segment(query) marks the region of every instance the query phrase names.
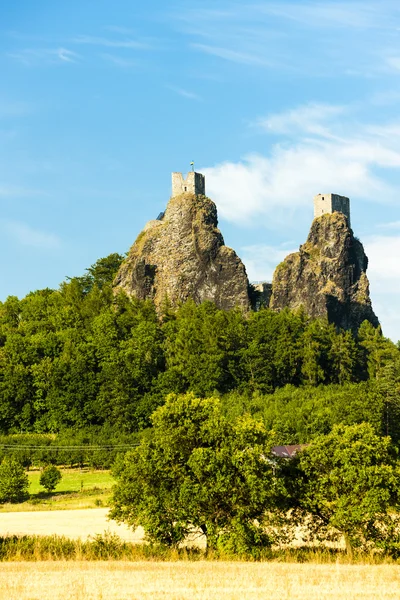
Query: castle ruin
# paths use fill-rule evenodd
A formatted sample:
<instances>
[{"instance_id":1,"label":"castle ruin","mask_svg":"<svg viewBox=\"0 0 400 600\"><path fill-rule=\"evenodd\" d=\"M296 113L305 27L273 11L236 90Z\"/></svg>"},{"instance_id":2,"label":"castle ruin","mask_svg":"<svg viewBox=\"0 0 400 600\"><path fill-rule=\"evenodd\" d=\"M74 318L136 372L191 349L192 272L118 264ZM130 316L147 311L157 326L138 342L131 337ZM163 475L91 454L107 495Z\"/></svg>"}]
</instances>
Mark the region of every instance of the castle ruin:
<instances>
[{"instance_id":1,"label":"castle ruin","mask_svg":"<svg viewBox=\"0 0 400 600\"><path fill-rule=\"evenodd\" d=\"M321 215L329 213L338 212L343 213L347 217L349 228L350 226L350 201L348 197L341 196L336 194L329 193L327 194L319 194L314 197L314 218L320 217Z\"/></svg>"},{"instance_id":2,"label":"castle ruin","mask_svg":"<svg viewBox=\"0 0 400 600\"><path fill-rule=\"evenodd\" d=\"M187 176L184 180L182 173L178 172L172 172L172 197L180 195L184 193L188 193L196 195L205 195L205 177L203 174L192 171L187 174Z\"/></svg>"}]
</instances>

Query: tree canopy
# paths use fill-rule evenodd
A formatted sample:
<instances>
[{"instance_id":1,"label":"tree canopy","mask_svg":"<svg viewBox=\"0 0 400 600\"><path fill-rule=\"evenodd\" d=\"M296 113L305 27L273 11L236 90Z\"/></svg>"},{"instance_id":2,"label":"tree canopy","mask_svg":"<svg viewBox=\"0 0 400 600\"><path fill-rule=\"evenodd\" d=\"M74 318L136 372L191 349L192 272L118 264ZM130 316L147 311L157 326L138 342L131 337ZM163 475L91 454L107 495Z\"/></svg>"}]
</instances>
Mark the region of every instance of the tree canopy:
<instances>
[{"instance_id":1,"label":"tree canopy","mask_svg":"<svg viewBox=\"0 0 400 600\"><path fill-rule=\"evenodd\" d=\"M390 438L377 436L372 427L367 422L347 427L336 425L328 435L318 437L299 454L299 465L304 478L300 485L300 505L312 518L315 531L335 530L344 535L348 553L351 554L354 547L366 549L371 546L384 546L395 534L398 538L399 516L388 511L398 507L400 487L400 472Z\"/></svg>"},{"instance_id":2,"label":"tree canopy","mask_svg":"<svg viewBox=\"0 0 400 600\"><path fill-rule=\"evenodd\" d=\"M170 545L178 544L190 533L199 530L206 536L208 547L216 548L219 540L235 539L242 548L247 543L250 550L261 538L264 544L268 542L255 520L261 521L266 510L275 506L279 491L274 480L274 469L269 457L272 441L263 424L248 415L231 422L222 414L220 402L215 398L200 399L189 393L181 396L170 395L164 405L156 410L152 417L153 427L150 438L142 440L140 446L125 455L114 471L118 481L115 491L111 516L134 527L142 524L149 540Z\"/></svg>"},{"instance_id":3,"label":"tree canopy","mask_svg":"<svg viewBox=\"0 0 400 600\"><path fill-rule=\"evenodd\" d=\"M352 423L367 419L378 432L389 434L396 442L400 436L397 386L400 379L400 350L367 322L363 324L357 337L349 332L338 331L324 320L311 320L302 310L274 312L266 309L244 315L240 310L222 311L209 301L198 306L191 300L174 311L166 303L160 319L151 301L141 301L113 292L112 285L115 273L123 257L113 253L89 267L85 275L63 282L58 290L43 289L31 293L21 300L12 296L0 305L0 433L58 433L71 428L110 427L127 433L138 432L150 426L150 414L163 403L168 394L192 392L199 396L215 395L221 398L223 409L229 414L258 413L267 425L280 433L282 443L305 441L328 431L338 422Z\"/></svg>"}]
</instances>

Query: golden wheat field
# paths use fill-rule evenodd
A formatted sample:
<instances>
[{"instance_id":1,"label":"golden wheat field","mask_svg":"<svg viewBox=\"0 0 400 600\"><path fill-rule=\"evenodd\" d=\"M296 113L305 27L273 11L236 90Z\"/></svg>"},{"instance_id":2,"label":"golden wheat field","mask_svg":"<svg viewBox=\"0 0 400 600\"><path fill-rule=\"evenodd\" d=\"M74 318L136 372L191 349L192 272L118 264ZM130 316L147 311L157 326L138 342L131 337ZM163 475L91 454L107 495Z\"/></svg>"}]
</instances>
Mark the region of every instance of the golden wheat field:
<instances>
[{"instance_id":1,"label":"golden wheat field","mask_svg":"<svg viewBox=\"0 0 400 600\"><path fill-rule=\"evenodd\" d=\"M34 562L30 563L16 562L0 564L0 598L6 600L143 600L209 600L213 599L234 600L334 600L341 599L362 600L400 599L400 565L344 565L224 562L113 562L105 562Z\"/></svg>"}]
</instances>

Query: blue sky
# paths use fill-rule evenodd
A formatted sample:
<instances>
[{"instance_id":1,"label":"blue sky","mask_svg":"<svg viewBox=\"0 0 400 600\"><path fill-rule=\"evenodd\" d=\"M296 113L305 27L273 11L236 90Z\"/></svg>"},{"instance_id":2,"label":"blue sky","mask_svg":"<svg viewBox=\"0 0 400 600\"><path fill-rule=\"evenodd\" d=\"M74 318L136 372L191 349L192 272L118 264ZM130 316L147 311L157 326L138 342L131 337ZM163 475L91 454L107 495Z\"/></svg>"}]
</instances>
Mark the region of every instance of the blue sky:
<instances>
[{"instance_id":1,"label":"blue sky","mask_svg":"<svg viewBox=\"0 0 400 600\"><path fill-rule=\"evenodd\" d=\"M196 169L205 173L207 194L217 203L224 240L244 259L251 280L271 279L274 266L305 240L312 220L312 197L319 192L334 192L351 197L353 231L364 244L370 263L368 272L374 306L387 336L400 340L400 113L400 5L394 1L366 2L245 1L185 1L71 0L61 3L48 0L20 0L0 4L0 250L2 257L0 299L45 287L56 287L68 276L79 275L102 255L127 251L141 228L164 208L170 195L170 172L188 170L190 161L195 159Z\"/></svg>"}]
</instances>

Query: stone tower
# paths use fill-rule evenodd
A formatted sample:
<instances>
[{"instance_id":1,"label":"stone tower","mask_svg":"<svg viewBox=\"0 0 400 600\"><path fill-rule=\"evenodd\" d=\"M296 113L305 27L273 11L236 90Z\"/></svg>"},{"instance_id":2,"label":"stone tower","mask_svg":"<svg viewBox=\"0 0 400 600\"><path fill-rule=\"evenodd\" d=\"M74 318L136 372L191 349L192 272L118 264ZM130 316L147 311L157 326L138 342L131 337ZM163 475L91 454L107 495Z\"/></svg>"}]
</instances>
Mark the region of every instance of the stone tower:
<instances>
[{"instance_id":1,"label":"stone tower","mask_svg":"<svg viewBox=\"0 0 400 600\"><path fill-rule=\"evenodd\" d=\"M314 197L314 218L319 217L324 214L329 213L339 212L344 214L347 218L348 224L350 228L350 201L348 197L341 196L336 194L329 193L327 194L319 194Z\"/></svg>"},{"instance_id":2,"label":"stone tower","mask_svg":"<svg viewBox=\"0 0 400 600\"><path fill-rule=\"evenodd\" d=\"M195 172L191 171L187 175L186 179L184 179L182 173L178 172L172 172L172 197L174 197L184 193L189 193L197 195L205 195L205 176L200 173Z\"/></svg>"}]
</instances>

